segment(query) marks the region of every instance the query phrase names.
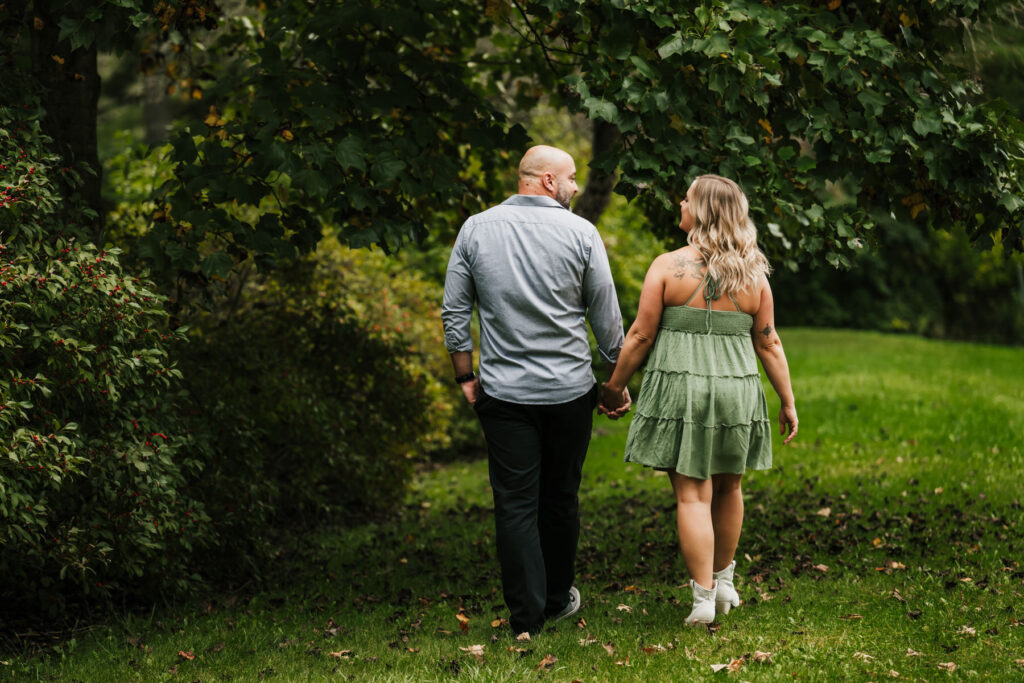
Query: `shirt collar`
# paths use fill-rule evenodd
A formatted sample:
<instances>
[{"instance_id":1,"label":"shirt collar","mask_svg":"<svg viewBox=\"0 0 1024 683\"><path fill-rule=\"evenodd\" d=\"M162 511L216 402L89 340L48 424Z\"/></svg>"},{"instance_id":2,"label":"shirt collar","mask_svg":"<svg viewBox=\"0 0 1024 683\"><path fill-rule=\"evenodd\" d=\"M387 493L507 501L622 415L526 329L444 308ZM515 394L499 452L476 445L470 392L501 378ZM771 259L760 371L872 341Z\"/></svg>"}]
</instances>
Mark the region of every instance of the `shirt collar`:
<instances>
[{"instance_id":1,"label":"shirt collar","mask_svg":"<svg viewBox=\"0 0 1024 683\"><path fill-rule=\"evenodd\" d=\"M517 194L511 196L502 203L504 205L527 206L567 209L554 199L545 195L527 195Z\"/></svg>"}]
</instances>

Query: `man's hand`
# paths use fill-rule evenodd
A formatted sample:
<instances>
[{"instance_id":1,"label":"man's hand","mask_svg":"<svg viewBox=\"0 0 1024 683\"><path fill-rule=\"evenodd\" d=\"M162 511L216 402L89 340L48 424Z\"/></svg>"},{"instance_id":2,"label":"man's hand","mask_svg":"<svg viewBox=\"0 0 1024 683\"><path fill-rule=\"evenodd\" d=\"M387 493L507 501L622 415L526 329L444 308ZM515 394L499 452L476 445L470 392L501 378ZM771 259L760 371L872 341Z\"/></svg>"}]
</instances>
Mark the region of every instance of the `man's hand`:
<instances>
[{"instance_id":1,"label":"man's hand","mask_svg":"<svg viewBox=\"0 0 1024 683\"><path fill-rule=\"evenodd\" d=\"M480 396L481 391L479 378L476 378L470 381L465 382L460 385L465 398L470 405L474 405Z\"/></svg>"},{"instance_id":2,"label":"man's hand","mask_svg":"<svg viewBox=\"0 0 1024 683\"><path fill-rule=\"evenodd\" d=\"M620 392L609 388L607 384L603 384L601 398L598 405L598 413L604 415L613 420L617 420L628 412L631 406L631 398L627 387Z\"/></svg>"}]
</instances>

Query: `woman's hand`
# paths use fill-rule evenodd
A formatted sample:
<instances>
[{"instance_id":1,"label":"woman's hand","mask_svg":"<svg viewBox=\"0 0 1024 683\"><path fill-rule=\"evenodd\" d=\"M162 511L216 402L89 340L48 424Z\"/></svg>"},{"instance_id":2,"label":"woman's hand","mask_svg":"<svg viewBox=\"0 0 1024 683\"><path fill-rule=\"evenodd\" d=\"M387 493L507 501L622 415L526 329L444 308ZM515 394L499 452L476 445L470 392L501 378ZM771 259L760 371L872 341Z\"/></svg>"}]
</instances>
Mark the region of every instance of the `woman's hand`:
<instances>
[{"instance_id":1,"label":"woman's hand","mask_svg":"<svg viewBox=\"0 0 1024 683\"><path fill-rule=\"evenodd\" d=\"M621 391L613 390L606 383L602 385L602 392L598 407L598 412L605 415L613 420L617 419L629 411L631 404L631 398L627 388L623 388Z\"/></svg>"},{"instance_id":2,"label":"woman's hand","mask_svg":"<svg viewBox=\"0 0 1024 683\"><path fill-rule=\"evenodd\" d=\"M797 434L798 430L798 423L797 412L794 405L784 406L781 408L779 416L780 435L785 435L788 425L789 433L783 441L783 445L788 445Z\"/></svg>"}]
</instances>

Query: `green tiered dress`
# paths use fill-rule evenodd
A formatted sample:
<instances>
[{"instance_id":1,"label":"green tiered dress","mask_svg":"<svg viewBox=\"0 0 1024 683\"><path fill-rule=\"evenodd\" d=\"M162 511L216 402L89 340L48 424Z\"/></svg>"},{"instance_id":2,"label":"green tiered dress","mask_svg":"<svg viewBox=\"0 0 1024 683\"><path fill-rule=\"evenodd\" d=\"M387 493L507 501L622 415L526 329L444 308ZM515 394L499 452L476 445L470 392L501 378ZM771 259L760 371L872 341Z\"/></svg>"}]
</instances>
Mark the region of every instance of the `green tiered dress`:
<instances>
[{"instance_id":1,"label":"green tiered dress","mask_svg":"<svg viewBox=\"0 0 1024 683\"><path fill-rule=\"evenodd\" d=\"M716 281L708 274L684 305L664 307L657 337L649 355L625 449L625 462L632 462L701 479L720 473L742 474L746 469L770 469L772 464L770 420L751 339L753 317L741 311L731 295L736 311L711 310L711 301L718 297ZM702 286L708 304L706 310L687 306Z\"/></svg>"}]
</instances>

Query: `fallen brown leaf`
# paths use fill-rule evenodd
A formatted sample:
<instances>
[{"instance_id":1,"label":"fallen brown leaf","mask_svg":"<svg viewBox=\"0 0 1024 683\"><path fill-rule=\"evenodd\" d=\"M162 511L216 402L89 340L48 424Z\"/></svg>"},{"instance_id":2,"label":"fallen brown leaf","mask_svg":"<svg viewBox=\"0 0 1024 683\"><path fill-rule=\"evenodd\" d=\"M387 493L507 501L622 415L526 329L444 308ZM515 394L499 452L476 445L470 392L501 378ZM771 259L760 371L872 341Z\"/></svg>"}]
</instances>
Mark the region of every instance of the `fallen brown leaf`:
<instances>
[{"instance_id":1,"label":"fallen brown leaf","mask_svg":"<svg viewBox=\"0 0 1024 683\"><path fill-rule=\"evenodd\" d=\"M976 636L976 628L964 625L957 631L958 635L967 636Z\"/></svg>"},{"instance_id":2,"label":"fallen brown leaf","mask_svg":"<svg viewBox=\"0 0 1024 683\"><path fill-rule=\"evenodd\" d=\"M731 660L728 666L728 672L733 673L740 670L742 666L743 662L742 658L736 658Z\"/></svg>"},{"instance_id":3,"label":"fallen brown leaf","mask_svg":"<svg viewBox=\"0 0 1024 683\"><path fill-rule=\"evenodd\" d=\"M189 661L193 661L196 657L192 651L178 651L178 655L182 658Z\"/></svg>"},{"instance_id":4,"label":"fallen brown leaf","mask_svg":"<svg viewBox=\"0 0 1024 683\"><path fill-rule=\"evenodd\" d=\"M832 511L830 507L824 507L820 509L815 513L818 516L826 517L826 518L830 516Z\"/></svg>"},{"instance_id":5,"label":"fallen brown leaf","mask_svg":"<svg viewBox=\"0 0 1024 683\"><path fill-rule=\"evenodd\" d=\"M416 653L420 652L420 648L409 647L405 649L411 653Z\"/></svg>"},{"instance_id":6,"label":"fallen brown leaf","mask_svg":"<svg viewBox=\"0 0 1024 683\"><path fill-rule=\"evenodd\" d=\"M224 650L226 646L226 641L222 641L208 648L205 652L212 653L216 653L220 652Z\"/></svg>"},{"instance_id":7,"label":"fallen brown leaf","mask_svg":"<svg viewBox=\"0 0 1024 683\"><path fill-rule=\"evenodd\" d=\"M853 657L861 660L866 662L875 658L871 655L863 652L854 652Z\"/></svg>"},{"instance_id":8,"label":"fallen brown leaf","mask_svg":"<svg viewBox=\"0 0 1024 683\"><path fill-rule=\"evenodd\" d=\"M849 621L862 619L863 618L861 614L852 613L840 616L839 619Z\"/></svg>"},{"instance_id":9,"label":"fallen brown leaf","mask_svg":"<svg viewBox=\"0 0 1024 683\"><path fill-rule=\"evenodd\" d=\"M772 663L772 652L764 652L755 650L751 657L754 662L763 663Z\"/></svg>"},{"instance_id":10,"label":"fallen brown leaf","mask_svg":"<svg viewBox=\"0 0 1024 683\"><path fill-rule=\"evenodd\" d=\"M601 644L609 656L615 656L615 650L614 646L610 643Z\"/></svg>"},{"instance_id":11,"label":"fallen brown leaf","mask_svg":"<svg viewBox=\"0 0 1024 683\"><path fill-rule=\"evenodd\" d=\"M940 670L951 672L955 671L957 668L957 664L953 662L947 662L945 663L940 663L937 665Z\"/></svg>"},{"instance_id":12,"label":"fallen brown leaf","mask_svg":"<svg viewBox=\"0 0 1024 683\"><path fill-rule=\"evenodd\" d=\"M712 668L713 672L717 673L718 672L729 667L729 664L710 664L709 666Z\"/></svg>"},{"instance_id":13,"label":"fallen brown leaf","mask_svg":"<svg viewBox=\"0 0 1024 683\"><path fill-rule=\"evenodd\" d=\"M581 617L576 623L577 628L578 628L582 629L586 627L586 623L585 619Z\"/></svg>"},{"instance_id":14,"label":"fallen brown leaf","mask_svg":"<svg viewBox=\"0 0 1024 683\"><path fill-rule=\"evenodd\" d=\"M656 645L642 647L641 650L646 654L653 654L666 651L666 648L658 644L654 644Z\"/></svg>"},{"instance_id":15,"label":"fallen brown leaf","mask_svg":"<svg viewBox=\"0 0 1024 683\"><path fill-rule=\"evenodd\" d=\"M554 665L558 661L557 657L552 654L547 654L541 661L536 668L536 670L548 669Z\"/></svg>"},{"instance_id":16,"label":"fallen brown leaf","mask_svg":"<svg viewBox=\"0 0 1024 683\"><path fill-rule=\"evenodd\" d=\"M464 633L468 633L470 620L468 616L461 612L456 614L456 618L459 622L460 630Z\"/></svg>"},{"instance_id":17,"label":"fallen brown leaf","mask_svg":"<svg viewBox=\"0 0 1024 683\"><path fill-rule=\"evenodd\" d=\"M328 652L328 656L333 658L344 659L350 658L353 654L351 650L339 650L341 651Z\"/></svg>"},{"instance_id":18,"label":"fallen brown leaf","mask_svg":"<svg viewBox=\"0 0 1024 683\"><path fill-rule=\"evenodd\" d=\"M907 648L906 655L907 656L921 656L922 653L921 653L910 648Z\"/></svg>"},{"instance_id":19,"label":"fallen brown leaf","mask_svg":"<svg viewBox=\"0 0 1024 683\"><path fill-rule=\"evenodd\" d=\"M504 625L508 625L509 622L503 618L494 619L490 624L492 628L497 628Z\"/></svg>"},{"instance_id":20,"label":"fallen brown leaf","mask_svg":"<svg viewBox=\"0 0 1024 683\"><path fill-rule=\"evenodd\" d=\"M586 637L579 640L579 646L587 646L594 643L598 642L597 639L593 638L588 634Z\"/></svg>"},{"instance_id":21,"label":"fallen brown leaf","mask_svg":"<svg viewBox=\"0 0 1024 683\"><path fill-rule=\"evenodd\" d=\"M627 657L623 660L619 660L615 662L615 665L620 666L631 667L629 657Z\"/></svg>"},{"instance_id":22,"label":"fallen brown leaf","mask_svg":"<svg viewBox=\"0 0 1024 683\"><path fill-rule=\"evenodd\" d=\"M821 564L817 564L812 567L812 568L818 571L823 572L827 572L829 568L827 565Z\"/></svg>"},{"instance_id":23,"label":"fallen brown leaf","mask_svg":"<svg viewBox=\"0 0 1024 683\"><path fill-rule=\"evenodd\" d=\"M623 604L619 604L616 608L618 611L624 611L628 613L632 613L633 610L631 606Z\"/></svg>"},{"instance_id":24,"label":"fallen brown leaf","mask_svg":"<svg viewBox=\"0 0 1024 683\"><path fill-rule=\"evenodd\" d=\"M899 672L898 672L894 670L890 670L888 673L889 677L894 678L899 678L900 676Z\"/></svg>"},{"instance_id":25,"label":"fallen brown leaf","mask_svg":"<svg viewBox=\"0 0 1024 683\"><path fill-rule=\"evenodd\" d=\"M524 631L516 636L516 641L531 641L531 637L528 631Z\"/></svg>"},{"instance_id":26,"label":"fallen brown leaf","mask_svg":"<svg viewBox=\"0 0 1024 683\"><path fill-rule=\"evenodd\" d=\"M485 646L483 645L472 645L468 647L460 647L459 649L471 655L478 661L483 661L483 658Z\"/></svg>"}]
</instances>

